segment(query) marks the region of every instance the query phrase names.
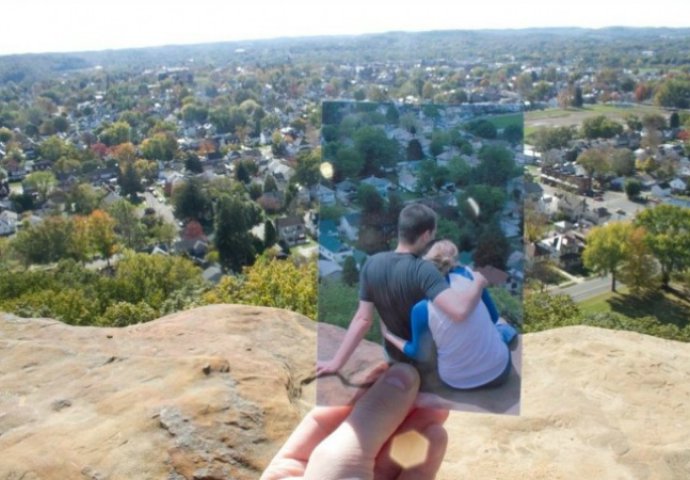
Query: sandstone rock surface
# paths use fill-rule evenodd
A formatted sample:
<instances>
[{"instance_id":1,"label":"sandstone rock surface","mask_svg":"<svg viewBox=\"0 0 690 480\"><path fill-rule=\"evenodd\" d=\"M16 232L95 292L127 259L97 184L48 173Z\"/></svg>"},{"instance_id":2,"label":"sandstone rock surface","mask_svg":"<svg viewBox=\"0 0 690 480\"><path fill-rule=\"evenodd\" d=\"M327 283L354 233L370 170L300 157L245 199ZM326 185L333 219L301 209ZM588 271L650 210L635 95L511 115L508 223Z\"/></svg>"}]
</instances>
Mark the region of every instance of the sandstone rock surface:
<instances>
[{"instance_id":1,"label":"sandstone rock surface","mask_svg":"<svg viewBox=\"0 0 690 480\"><path fill-rule=\"evenodd\" d=\"M53 320L20 318L0 313L0 479L120 480L155 479L256 479L281 442L313 402L303 403L301 388L313 380L316 337L313 321L283 310L242 306L216 305L174 314L152 322L120 329L69 326Z\"/></svg>"},{"instance_id":2,"label":"sandstone rock surface","mask_svg":"<svg viewBox=\"0 0 690 480\"><path fill-rule=\"evenodd\" d=\"M298 315L281 310L242 306L216 305L179 313L145 324L119 329L68 326L52 320L19 318L0 314L0 480L13 479L255 479L315 399L313 376L316 353L316 324ZM594 479L687 480L690 476L690 345L637 334L584 327L571 327L524 336L521 412L520 417L452 412L447 425L451 441L438 479ZM361 351L362 356L380 360L378 347L369 343ZM354 373L367 362L359 356L348 368ZM331 341L338 341L338 331L331 331ZM369 373L363 369L360 376L364 381Z\"/></svg>"}]
</instances>

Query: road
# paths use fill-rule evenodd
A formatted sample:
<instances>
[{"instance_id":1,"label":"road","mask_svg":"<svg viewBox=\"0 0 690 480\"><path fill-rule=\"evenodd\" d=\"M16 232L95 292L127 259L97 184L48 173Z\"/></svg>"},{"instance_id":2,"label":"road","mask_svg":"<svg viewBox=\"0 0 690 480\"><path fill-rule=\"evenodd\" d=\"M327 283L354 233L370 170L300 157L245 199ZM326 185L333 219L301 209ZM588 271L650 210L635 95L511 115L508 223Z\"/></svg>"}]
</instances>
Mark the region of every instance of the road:
<instances>
[{"instance_id":1,"label":"road","mask_svg":"<svg viewBox=\"0 0 690 480\"><path fill-rule=\"evenodd\" d=\"M573 285L564 288L554 287L550 288L549 293L556 294L564 293L570 295L576 303L581 302L593 297L604 294L610 291L611 285L611 276L608 275L603 277L595 277L581 281ZM618 280L617 282L617 287L622 285Z\"/></svg>"},{"instance_id":2,"label":"road","mask_svg":"<svg viewBox=\"0 0 690 480\"><path fill-rule=\"evenodd\" d=\"M168 203L164 203L160 201L150 192L146 191L144 194L145 200L145 207L148 208L149 207L154 209L158 215L162 216L165 221L174 225L177 223L173 213L173 207Z\"/></svg>"}]
</instances>

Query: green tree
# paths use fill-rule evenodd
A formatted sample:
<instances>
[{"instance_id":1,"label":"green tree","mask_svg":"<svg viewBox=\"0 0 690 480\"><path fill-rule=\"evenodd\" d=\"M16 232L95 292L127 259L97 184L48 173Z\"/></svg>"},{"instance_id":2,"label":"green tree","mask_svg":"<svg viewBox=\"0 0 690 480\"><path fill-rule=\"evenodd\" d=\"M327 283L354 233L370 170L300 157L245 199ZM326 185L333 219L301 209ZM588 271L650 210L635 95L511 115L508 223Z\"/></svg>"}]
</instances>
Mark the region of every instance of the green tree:
<instances>
[{"instance_id":1,"label":"green tree","mask_svg":"<svg viewBox=\"0 0 690 480\"><path fill-rule=\"evenodd\" d=\"M464 218L470 219L476 224L489 224L495 215L501 211L504 206L507 199L504 189L487 185L474 184L469 186L459 195L458 202L459 206ZM473 201L478 206L478 210L474 210Z\"/></svg>"},{"instance_id":2,"label":"green tree","mask_svg":"<svg viewBox=\"0 0 690 480\"><path fill-rule=\"evenodd\" d=\"M69 219L59 216L47 217L43 222L20 229L11 243L12 248L26 264L45 264L55 262L67 258L74 258L75 251L74 232L74 223Z\"/></svg>"},{"instance_id":3,"label":"green tree","mask_svg":"<svg viewBox=\"0 0 690 480\"><path fill-rule=\"evenodd\" d=\"M630 178L625 181L624 189L628 199L633 200L637 199L642 190L642 185L639 180Z\"/></svg>"},{"instance_id":4,"label":"green tree","mask_svg":"<svg viewBox=\"0 0 690 480\"><path fill-rule=\"evenodd\" d=\"M360 153L355 149L351 147L344 146L338 149L334 163L334 168L335 172L334 176L334 180L343 180L347 178L355 178L360 176L364 166L364 159Z\"/></svg>"},{"instance_id":5,"label":"green tree","mask_svg":"<svg viewBox=\"0 0 690 480\"><path fill-rule=\"evenodd\" d=\"M608 157L608 150L601 148L591 148L584 151L578 156L576 161L584 168L590 179L597 178L601 184L604 178L611 170L611 166Z\"/></svg>"},{"instance_id":6,"label":"green tree","mask_svg":"<svg viewBox=\"0 0 690 480\"><path fill-rule=\"evenodd\" d=\"M118 184L120 185L122 194L130 197L131 202L135 202L137 198L137 194L143 192L144 188L142 184L141 179L134 165L130 163L125 166L124 171L121 172L118 178Z\"/></svg>"},{"instance_id":7,"label":"green tree","mask_svg":"<svg viewBox=\"0 0 690 480\"><path fill-rule=\"evenodd\" d=\"M169 132L160 132L153 135L153 136L144 140L141 146L142 153L145 158L151 160L159 160L168 161L173 159L177 151L178 147L177 140L173 134Z\"/></svg>"},{"instance_id":8,"label":"green tree","mask_svg":"<svg viewBox=\"0 0 690 480\"><path fill-rule=\"evenodd\" d=\"M98 318L97 322L99 326L116 327L121 327L150 321L154 319L158 316L158 312L152 308L145 302L139 302L135 304L121 301L108 306L103 314Z\"/></svg>"},{"instance_id":9,"label":"green tree","mask_svg":"<svg viewBox=\"0 0 690 480\"><path fill-rule=\"evenodd\" d=\"M127 248L134 249L142 247L145 242L145 229L140 220L140 216L136 207L126 200L120 199L110 205L106 210L115 221L115 233L119 235L123 243Z\"/></svg>"},{"instance_id":10,"label":"green tree","mask_svg":"<svg viewBox=\"0 0 690 480\"><path fill-rule=\"evenodd\" d=\"M347 256L343 264L342 278L344 283L349 286L354 286L357 282L358 284L359 274L357 267L356 262L353 256Z\"/></svg>"},{"instance_id":11,"label":"green tree","mask_svg":"<svg viewBox=\"0 0 690 480\"><path fill-rule=\"evenodd\" d=\"M221 265L226 269L235 272L241 272L242 267L253 264L256 253L252 236L249 232L254 224L250 207L239 198L227 196L219 199L215 217L215 247L219 253Z\"/></svg>"},{"instance_id":12,"label":"green tree","mask_svg":"<svg viewBox=\"0 0 690 480\"><path fill-rule=\"evenodd\" d=\"M61 157L69 153L69 148L65 141L58 137L53 135L44 140L40 145L38 149L40 157L45 160L52 162L56 161Z\"/></svg>"},{"instance_id":13,"label":"green tree","mask_svg":"<svg viewBox=\"0 0 690 480\"><path fill-rule=\"evenodd\" d=\"M174 190L172 198L172 202L176 218L185 221L192 219L199 221L202 224L208 224L211 217L212 207L212 203L208 193L205 189L201 181L197 178L191 178Z\"/></svg>"},{"instance_id":14,"label":"green tree","mask_svg":"<svg viewBox=\"0 0 690 480\"><path fill-rule=\"evenodd\" d=\"M114 231L116 223L107 213L101 210L94 210L88 218L88 230L89 242L96 251L102 255L110 267L110 259L116 251L117 245L115 231Z\"/></svg>"},{"instance_id":15,"label":"green tree","mask_svg":"<svg viewBox=\"0 0 690 480\"><path fill-rule=\"evenodd\" d=\"M39 202L41 203L45 202L49 194L50 194L57 183L55 176L52 172L46 171L37 171L28 175L24 181L25 186L33 190L38 194Z\"/></svg>"},{"instance_id":16,"label":"green tree","mask_svg":"<svg viewBox=\"0 0 690 480\"><path fill-rule=\"evenodd\" d=\"M399 147L397 142L388 138L383 130L375 127L366 126L357 130L353 135L353 139L355 147L363 159L364 163L361 175L365 176L380 173L383 168L394 166L398 158L398 151Z\"/></svg>"},{"instance_id":17,"label":"green tree","mask_svg":"<svg viewBox=\"0 0 690 480\"><path fill-rule=\"evenodd\" d=\"M528 333L565 326L577 324L580 312L578 307L569 295L565 294L552 295L546 292L526 294L524 304L524 332Z\"/></svg>"},{"instance_id":18,"label":"green tree","mask_svg":"<svg viewBox=\"0 0 690 480\"><path fill-rule=\"evenodd\" d=\"M639 213L635 220L635 225L644 227L647 233L646 238L647 244L661 266L662 282L665 288L669 284L671 273L684 270L690 267L690 209L677 206L662 204L650 209L646 209Z\"/></svg>"},{"instance_id":19,"label":"green tree","mask_svg":"<svg viewBox=\"0 0 690 480\"><path fill-rule=\"evenodd\" d=\"M132 130L130 124L124 121L118 121L103 129L99 136L99 140L107 146L113 146L132 141Z\"/></svg>"},{"instance_id":20,"label":"green tree","mask_svg":"<svg viewBox=\"0 0 690 480\"><path fill-rule=\"evenodd\" d=\"M495 139L497 136L497 131L496 127L493 123L488 120L484 119L479 119L471 122L466 125L466 129L471 133L482 138L489 139Z\"/></svg>"},{"instance_id":21,"label":"green tree","mask_svg":"<svg viewBox=\"0 0 690 480\"><path fill-rule=\"evenodd\" d=\"M627 222L612 222L605 225L593 228L588 234L586 240L586 246L582 256L585 267L595 272L603 274L611 274L612 278L611 291L616 292L616 278L620 268L628 257L628 253L626 244L632 232L632 225Z\"/></svg>"},{"instance_id":22,"label":"green tree","mask_svg":"<svg viewBox=\"0 0 690 480\"><path fill-rule=\"evenodd\" d=\"M492 222L479 237L477 241L477 246L473 256L475 263L480 266L486 266L490 265L502 270L506 270L506 264L510 251L510 245L498 223Z\"/></svg>"},{"instance_id":23,"label":"green tree","mask_svg":"<svg viewBox=\"0 0 690 480\"><path fill-rule=\"evenodd\" d=\"M276 244L278 240L278 234L272 221L267 219L264 223L264 244L265 248L269 248Z\"/></svg>"},{"instance_id":24,"label":"green tree","mask_svg":"<svg viewBox=\"0 0 690 480\"><path fill-rule=\"evenodd\" d=\"M570 127L538 127L532 137L532 142L536 150L543 153L553 149L559 149L567 146L572 139L574 135L573 129Z\"/></svg>"},{"instance_id":25,"label":"green tree","mask_svg":"<svg viewBox=\"0 0 690 480\"><path fill-rule=\"evenodd\" d=\"M516 175L516 167L513 154L507 149L500 146L488 145L481 148L478 155L481 163L473 170L472 177L476 183L480 183L500 187L504 187L507 181Z\"/></svg>"},{"instance_id":26,"label":"green tree","mask_svg":"<svg viewBox=\"0 0 690 480\"><path fill-rule=\"evenodd\" d=\"M263 188L263 192L265 193L276 192L278 191L278 187L275 179L272 174L268 174L265 179L264 181Z\"/></svg>"},{"instance_id":27,"label":"green tree","mask_svg":"<svg viewBox=\"0 0 690 480\"><path fill-rule=\"evenodd\" d=\"M311 187L317 185L321 177L320 171L321 157L321 147L317 148L306 152L300 152L297 156L297 164L295 170L294 181L305 187Z\"/></svg>"},{"instance_id":28,"label":"green tree","mask_svg":"<svg viewBox=\"0 0 690 480\"><path fill-rule=\"evenodd\" d=\"M611 138L621 133L623 129L622 125L610 119L603 115L586 118L582 123L582 128L583 136L588 139L605 138Z\"/></svg>"},{"instance_id":29,"label":"green tree","mask_svg":"<svg viewBox=\"0 0 690 480\"><path fill-rule=\"evenodd\" d=\"M657 88L654 100L656 104L666 107L670 107L684 109L690 108L690 76L684 75L669 78L661 83Z\"/></svg>"}]
</instances>

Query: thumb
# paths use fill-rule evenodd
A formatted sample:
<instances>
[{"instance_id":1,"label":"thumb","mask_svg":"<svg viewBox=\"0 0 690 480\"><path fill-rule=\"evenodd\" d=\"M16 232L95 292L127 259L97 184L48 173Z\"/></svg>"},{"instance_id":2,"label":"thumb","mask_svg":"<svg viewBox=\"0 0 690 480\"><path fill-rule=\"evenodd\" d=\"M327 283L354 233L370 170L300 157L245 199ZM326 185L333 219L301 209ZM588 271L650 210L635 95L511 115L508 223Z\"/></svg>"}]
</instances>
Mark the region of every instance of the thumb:
<instances>
[{"instance_id":1,"label":"thumb","mask_svg":"<svg viewBox=\"0 0 690 480\"><path fill-rule=\"evenodd\" d=\"M389 368L363 396L358 399L346 420L312 452L304 478L325 479L360 478L365 479L372 478L375 461L381 449L409 414L415 400L420 382L419 375L414 367L400 363Z\"/></svg>"},{"instance_id":2,"label":"thumb","mask_svg":"<svg viewBox=\"0 0 690 480\"><path fill-rule=\"evenodd\" d=\"M351 433L355 435L365 455L375 458L377 454L410 412L418 392L420 380L417 370L409 364L399 363L389 368L365 394L358 400L346 422L350 428Z\"/></svg>"}]
</instances>

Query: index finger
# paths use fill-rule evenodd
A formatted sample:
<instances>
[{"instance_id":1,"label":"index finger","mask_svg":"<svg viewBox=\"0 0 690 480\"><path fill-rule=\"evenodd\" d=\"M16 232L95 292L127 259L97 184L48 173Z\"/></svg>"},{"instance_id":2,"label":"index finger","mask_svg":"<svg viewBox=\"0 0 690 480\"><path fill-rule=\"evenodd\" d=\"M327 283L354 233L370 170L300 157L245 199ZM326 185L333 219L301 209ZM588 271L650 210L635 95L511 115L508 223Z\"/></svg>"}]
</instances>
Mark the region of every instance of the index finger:
<instances>
[{"instance_id":1,"label":"index finger","mask_svg":"<svg viewBox=\"0 0 690 480\"><path fill-rule=\"evenodd\" d=\"M287 458L306 462L314 449L322 440L328 436L345 420L352 410L352 406L335 406L333 407L316 407L307 414L290 436L284 445L276 455L274 459Z\"/></svg>"}]
</instances>

